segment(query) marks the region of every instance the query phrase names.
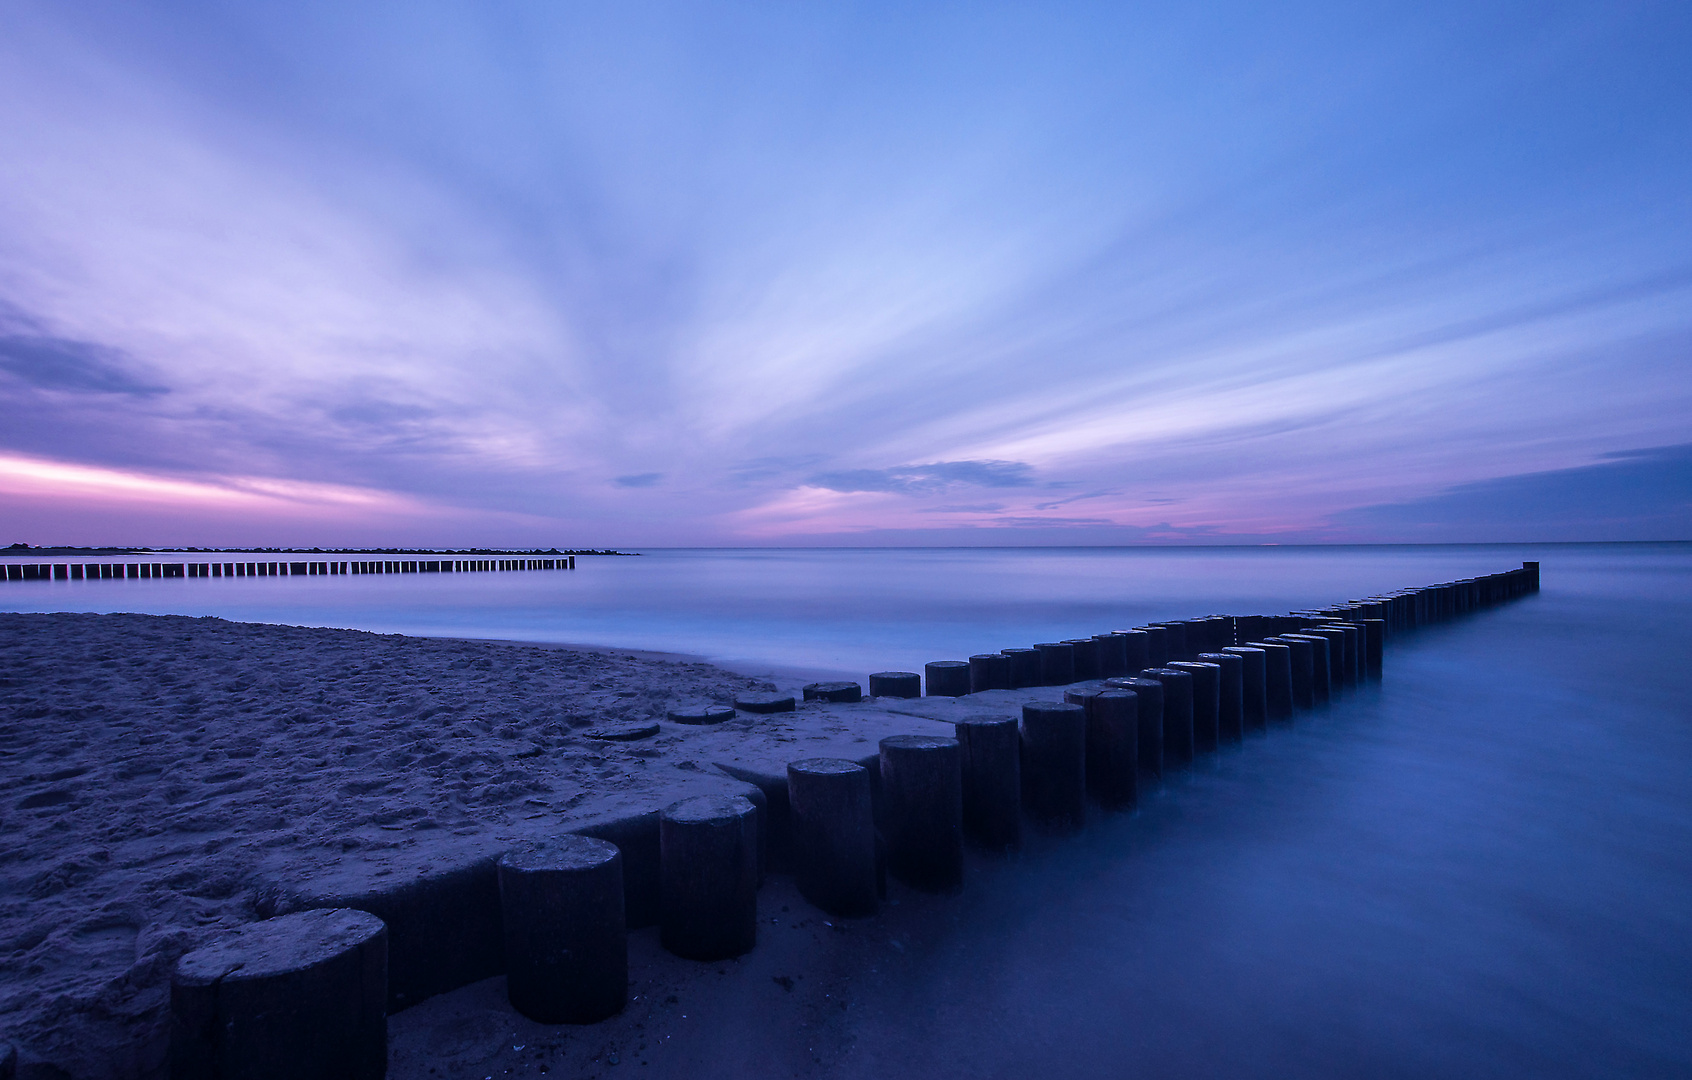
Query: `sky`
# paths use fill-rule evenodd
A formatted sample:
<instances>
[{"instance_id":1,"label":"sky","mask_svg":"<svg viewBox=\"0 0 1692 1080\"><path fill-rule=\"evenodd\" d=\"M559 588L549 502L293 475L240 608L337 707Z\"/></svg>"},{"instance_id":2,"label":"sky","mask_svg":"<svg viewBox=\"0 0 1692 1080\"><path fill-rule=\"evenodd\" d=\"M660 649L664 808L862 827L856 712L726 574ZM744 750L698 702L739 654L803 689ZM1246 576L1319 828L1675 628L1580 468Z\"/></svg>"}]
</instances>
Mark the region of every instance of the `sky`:
<instances>
[{"instance_id":1,"label":"sky","mask_svg":"<svg viewBox=\"0 0 1692 1080\"><path fill-rule=\"evenodd\" d=\"M623 546L1692 540L1692 7L1682 3L752 3L0 2L0 544Z\"/></svg>"}]
</instances>

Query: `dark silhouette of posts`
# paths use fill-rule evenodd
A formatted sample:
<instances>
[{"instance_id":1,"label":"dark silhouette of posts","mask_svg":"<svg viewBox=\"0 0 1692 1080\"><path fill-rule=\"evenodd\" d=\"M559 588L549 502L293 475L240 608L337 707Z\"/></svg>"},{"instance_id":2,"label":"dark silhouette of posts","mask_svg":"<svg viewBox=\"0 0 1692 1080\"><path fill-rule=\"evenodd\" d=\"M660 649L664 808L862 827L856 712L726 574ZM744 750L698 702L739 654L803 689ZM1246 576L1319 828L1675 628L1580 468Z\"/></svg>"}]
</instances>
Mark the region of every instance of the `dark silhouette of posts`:
<instances>
[{"instance_id":1,"label":"dark silhouette of posts","mask_svg":"<svg viewBox=\"0 0 1692 1080\"><path fill-rule=\"evenodd\" d=\"M1073 659L1072 677L1071 681L1086 681L1101 678L1100 668L1099 649L1096 639L1090 638L1066 639L1063 643L1071 646Z\"/></svg>"},{"instance_id":2,"label":"dark silhouette of posts","mask_svg":"<svg viewBox=\"0 0 1692 1080\"><path fill-rule=\"evenodd\" d=\"M1164 687L1160 680L1138 676L1128 678L1114 678L1106 681L1106 688L1134 691L1138 700L1138 728L1139 734L1137 754L1138 767L1142 773L1161 778L1164 766Z\"/></svg>"},{"instance_id":3,"label":"dark silhouette of posts","mask_svg":"<svg viewBox=\"0 0 1692 1080\"><path fill-rule=\"evenodd\" d=\"M1200 653L1198 659L1202 662L1214 664L1220 668L1219 737L1222 742L1238 742L1242 740L1245 728L1245 695L1244 660L1232 651ZM1257 684L1261 691L1261 678Z\"/></svg>"},{"instance_id":4,"label":"dark silhouette of posts","mask_svg":"<svg viewBox=\"0 0 1692 1080\"><path fill-rule=\"evenodd\" d=\"M1194 661L1177 661L1170 664L1171 668L1187 672L1192 677L1193 693L1193 744L1195 753L1212 752L1219 746L1221 689L1221 667L1216 664Z\"/></svg>"},{"instance_id":5,"label":"dark silhouette of posts","mask_svg":"<svg viewBox=\"0 0 1692 1080\"><path fill-rule=\"evenodd\" d=\"M1094 638L1099 660L1098 677L1102 678L1127 676L1132 669L1128 667L1128 653L1126 640L1123 636L1113 633L1097 635Z\"/></svg>"},{"instance_id":6,"label":"dark silhouette of posts","mask_svg":"<svg viewBox=\"0 0 1692 1080\"><path fill-rule=\"evenodd\" d=\"M170 1075L177 1080L222 1080L227 1077L258 1077L309 1080L318 1077L381 1080L387 1067L387 932L380 918L351 909L321 909L301 912L226 930L178 960L170 980Z\"/></svg>"},{"instance_id":7,"label":"dark silhouette of posts","mask_svg":"<svg viewBox=\"0 0 1692 1080\"><path fill-rule=\"evenodd\" d=\"M889 872L908 884L926 891L945 892L961 887L963 872L962 831L963 808L960 744L956 739L922 735L899 735L880 740L881 790Z\"/></svg>"},{"instance_id":8,"label":"dark silhouette of posts","mask_svg":"<svg viewBox=\"0 0 1692 1080\"><path fill-rule=\"evenodd\" d=\"M1331 702L1333 688L1331 665L1332 659L1331 642L1324 636L1300 630L1282 637L1307 643L1311 646L1312 666L1312 695L1313 705L1322 705Z\"/></svg>"},{"instance_id":9,"label":"dark silhouette of posts","mask_svg":"<svg viewBox=\"0 0 1692 1080\"><path fill-rule=\"evenodd\" d=\"M1164 666L1173 661L1189 659L1192 653L1188 648L1186 623L1178 621L1167 621L1157 624L1165 630L1166 647L1169 659Z\"/></svg>"},{"instance_id":10,"label":"dark silhouette of posts","mask_svg":"<svg viewBox=\"0 0 1692 1080\"><path fill-rule=\"evenodd\" d=\"M1272 643L1282 645L1290 649L1293 699L1296 706L1303 709L1313 709L1315 704L1315 671L1314 646L1310 642L1292 637L1279 635L1268 640Z\"/></svg>"},{"instance_id":11,"label":"dark silhouette of posts","mask_svg":"<svg viewBox=\"0 0 1692 1080\"><path fill-rule=\"evenodd\" d=\"M811 758L790 763L787 767L791 830L795 855L795 876L798 887L807 900L825 912L840 916L870 915L878 908L878 879L870 775L861 765L845 759Z\"/></svg>"},{"instance_id":12,"label":"dark silhouette of posts","mask_svg":"<svg viewBox=\"0 0 1692 1080\"><path fill-rule=\"evenodd\" d=\"M971 693L971 676L969 663L965 661L937 661L925 664L926 692L928 696L940 696L959 697Z\"/></svg>"},{"instance_id":13,"label":"dark silhouette of posts","mask_svg":"<svg viewBox=\"0 0 1692 1080\"><path fill-rule=\"evenodd\" d=\"M1382 678L1385 628L1385 623L1382 619L1366 618L1359 622L1366 636L1364 644L1364 671L1368 678L1378 680Z\"/></svg>"},{"instance_id":14,"label":"dark silhouette of posts","mask_svg":"<svg viewBox=\"0 0 1692 1080\"><path fill-rule=\"evenodd\" d=\"M1154 665L1150 658L1150 635L1144 630L1113 631L1111 637L1121 639L1125 653L1125 669L1120 675L1129 677L1146 668Z\"/></svg>"},{"instance_id":15,"label":"dark silhouette of posts","mask_svg":"<svg viewBox=\"0 0 1692 1080\"><path fill-rule=\"evenodd\" d=\"M1140 674L1142 678L1153 679L1163 684L1164 691L1163 708L1163 755L1165 768L1178 767L1191 763L1194 755L1193 726L1193 681L1190 673L1176 668L1162 667L1148 669Z\"/></svg>"},{"instance_id":16,"label":"dark silhouette of posts","mask_svg":"<svg viewBox=\"0 0 1692 1080\"><path fill-rule=\"evenodd\" d=\"M1265 657L1265 680L1267 713L1268 719L1275 721L1287 721L1293 717L1294 705L1292 666L1292 649L1287 645L1272 641L1251 641L1247 646L1261 651Z\"/></svg>"},{"instance_id":17,"label":"dark silhouette of posts","mask_svg":"<svg viewBox=\"0 0 1692 1080\"><path fill-rule=\"evenodd\" d=\"M1042 678L1042 663L1040 650L1031 648L1008 648L1000 651L1009 659L1011 689L1019 689L1043 685Z\"/></svg>"},{"instance_id":18,"label":"dark silhouette of posts","mask_svg":"<svg viewBox=\"0 0 1692 1080\"><path fill-rule=\"evenodd\" d=\"M707 795L687 799L665 809L660 816L661 942L668 951L685 958L707 961L726 959L750 951L756 943L757 893L759 882L759 844L757 807L743 796Z\"/></svg>"},{"instance_id":19,"label":"dark silhouette of posts","mask_svg":"<svg viewBox=\"0 0 1692 1080\"><path fill-rule=\"evenodd\" d=\"M1085 765L1086 721L1084 710L1080 705L1038 703L1023 706L1021 731L1021 770L1023 805L1030 818L1046 829L1059 832L1078 830L1084 824L1086 781Z\"/></svg>"},{"instance_id":20,"label":"dark silhouette of posts","mask_svg":"<svg viewBox=\"0 0 1692 1080\"><path fill-rule=\"evenodd\" d=\"M821 701L843 703L854 703L862 700L862 687L857 682L837 681L808 684L802 688L803 700L808 701Z\"/></svg>"},{"instance_id":21,"label":"dark silhouette of posts","mask_svg":"<svg viewBox=\"0 0 1692 1080\"><path fill-rule=\"evenodd\" d=\"M1075 668L1073 647L1064 641L1054 643L1037 643L1035 647L1040 652L1042 685L1053 686L1066 685L1075 681Z\"/></svg>"},{"instance_id":22,"label":"dark silhouette of posts","mask_svg":"<svg viewBox=\"0 0 1692 1080\"><path fill-rule=\"evenodd\" d=\"M568 834L507 850L497 863L503 929L508 998L517 1011L541 1024L596 1023L622 1010L627 996L627 956L622 857L616 845L591 837Z\"/></svg>"},{"instance_id":23,"label":"dark silhouette of posts","mask_svg":"<svg viewBox=\"0 0 1692 1080\"><path fill-rule=\"evenodd\" d=\"M1341 690L1356 685L1355 672L1348 667L1348 654L1346 648L1346 633L1336 626L1326 624L1306 629L1302 634L1324 638L1329 642L1330 697L1338 695Z\"/></svg>"},{"instance_id":24,"label":"dark silhouette of posts","mask_svg":"<svg viewBox=\"0 0 1692 1080\"><path fill-rule=\"evenodd\" d=\"M1106 689L1092 695L1084 706L1087 727L1085 760L1088 792L1099 805L1113 811L1132 807L1137 799L1139 726L1139 698L1135 692L1122 689Z\"/></svg>"},{"instance_id":25,"label":"dark silhouette of posts","mask_svg":"<svg viewBox=\"0 0 1692 1080\"><path fill-rule=\"evenodd\" d=\"M1147 667L1161 667L1171 659L1168 631L1162 625L1149 624L1136 629L1147 635Z\"/></svg>"},{"instance_id":26,"label":"dark silhouette of posts","mask_svg":"<svg viewBox=\"0 0 1692 1080\"><path fill-rule=\"evenodd\" d=\"M970 693L988 690L1011 690L1010 659L1001 653L971 655L969 659L969 679Z\"/></svg>"},{"instance_id":27,"label":"dark silhouette of posts","mask_svg":"<svg viewBox=\"0 0 1692 1080\"><path fill-rule=\"evenodd\" d=\"M869 692L872 697L917 698L922 695L922 677L918 673L885 671L870 674L869 679Z\"/></svg>"},{"instance_id":28,"label":"dark silhouette of posts","mask_svg":"<svg viewBox=\"0 0 1692 1080\"><path fill-rule=\"evenodd\" d=\"M994 850L1007 850L1019 846L1021 841L1021 808L1020 738L1016 720L1011 717L984 716L967 718L954 724L959 745L963 823L966 834L979 845Z\"/></svg>"},{"instance_id":29,"label":"dark silhouette of posts","mask_svg":"<svg viewBox=\"0 0 1692 1080\"><path fill-rule=\"evenodd\" d=\"M1362 632L1361 628L1355 624L1346 622L1336 622L1331 625L1342 633L1344 639L1346 682L1351 688L1358 685L1367 677L1363 667Z\"/></svg>"},{"instance_id":30,"label":"dark silhouette of posts","mask_svg":"<svg viewBox=\"0 0 1692 1080\"><path fill-rule=\"evenodd\" d=\"M792 695L779 692L751 691L744 691L735 695L734 704L738 710L756 714L769 714L795 711L797 703Z\"/></svg>"},{"instance_id":31,"label":"dark silhouette of posts","mask_svg":"<svg viewBox=\"0 0 1692 1080\"><path fill-rule=\"evenodd\" d=\"M1221 652L1228 657L1240 657L1240 731L1265 731L1269 725L1269 686L1267 686L1266 653L1260 648L1253 648L1248 645L1230 645Z\"/></svg>"}]
</instances>

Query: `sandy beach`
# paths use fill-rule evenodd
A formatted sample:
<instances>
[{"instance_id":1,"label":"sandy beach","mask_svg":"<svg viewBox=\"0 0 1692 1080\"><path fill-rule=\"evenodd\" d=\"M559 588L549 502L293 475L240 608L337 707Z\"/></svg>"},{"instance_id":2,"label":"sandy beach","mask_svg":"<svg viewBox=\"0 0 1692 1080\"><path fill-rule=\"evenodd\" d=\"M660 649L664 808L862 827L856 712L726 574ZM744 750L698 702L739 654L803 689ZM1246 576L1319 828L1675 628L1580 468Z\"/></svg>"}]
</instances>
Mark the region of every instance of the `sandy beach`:
<instances>
[{"instance_id":1,"label":"sandy beach","mask_svg":"<svg viewBox=\"0 0 1692 1080\"><path fill-rule=\"evenodd\" d=\"M0 875L0 1024L28 1062L49 1063L78 1078L158 1076L166 1049L168 977L175 959L224 927L486 864L512 842L532 835L626 825L689 793L726 790L757 794L747 780L780 773L786 761L816 753L866 758L885 734L951 731L945 718L962 707L947 700L913 701L899 714L871 705L820 705L699 728L661 720L673 703L732 700L735 693L773 685L706 665L623 653L141 615L0 615L5 723L0 769L5 785ZM468 967L418 973L418 954L434 946L395 926L391 976L398 1058L437 1035L399 1010L478 974ZM658 720L659 734L629 743L594 737L609 724Z\"/></svg>"},{"instance_id":2,"label":"sandy beach","mask_svg":"<svg viewBox=\"0 0 1692 1080\"><path fill-rule=\"evenodd\" d=\"M5 722L0 767L6 790L0 858L0 1023L29 1059L47 1059L76 1076L149 1076L162 1061L168 975L175 958L219 928L257 918L268 880L301 879L355 857L372 860L501 831L524 831L596 793L638 792L645 749L603 744L577 734L596 723L660 716L670 700L723 699L760 683L700 664L676 664L634 656L170 617L8 614L0 617Z\"/></svg>"}]
</instances>

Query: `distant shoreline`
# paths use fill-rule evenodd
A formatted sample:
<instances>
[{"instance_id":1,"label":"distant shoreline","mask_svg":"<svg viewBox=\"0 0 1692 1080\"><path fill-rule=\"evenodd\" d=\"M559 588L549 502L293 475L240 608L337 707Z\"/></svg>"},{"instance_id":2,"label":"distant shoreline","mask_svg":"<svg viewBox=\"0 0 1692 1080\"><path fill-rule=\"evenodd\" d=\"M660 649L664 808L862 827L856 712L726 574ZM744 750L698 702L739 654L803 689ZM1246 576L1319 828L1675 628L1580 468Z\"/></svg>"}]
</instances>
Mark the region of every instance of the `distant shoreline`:
<instances>
[{"instance_id":1,"label":"distant shoreline","mask_svg":"<svg viewBox=\"0 0 1692 1080\"><path fill-rule=\"evenodd\" d=\"M276 547L32 547L14 545L0 550L0 554L11 556L68 556L91 557L134 554L197 553L307 554L340 555L347 554L504 556L521 555L544 556L637 556L642 553L607 549L571 549L467 548L445 549L359 547L330 548Z\"/></svg>"},{"instance_id":2,"label":"distant shoreline","mask_svg":"<svg viewBox=\"0 0 1692 1080\"><path fill-rule=\"evenodd\" d=\"M1265 550L1310 551L1436 549L1561 549L1603 547L1683 547L1692 544L1692 538L1639 540L1384 542L1268 542L1132 544L815 544L806 543L698 546L649 545L639 552L605 548L600 549L361 547L321 548L290 547L90 546L0 546L0 558L89 557L181 553L249 553L349 555L353 554L503 556L535 556L564 555L635 557L655 553L730 552L888 551L973 552L998 551L1082 552L1097 551L1208 551Z\"/></svg>"}]
</instances>

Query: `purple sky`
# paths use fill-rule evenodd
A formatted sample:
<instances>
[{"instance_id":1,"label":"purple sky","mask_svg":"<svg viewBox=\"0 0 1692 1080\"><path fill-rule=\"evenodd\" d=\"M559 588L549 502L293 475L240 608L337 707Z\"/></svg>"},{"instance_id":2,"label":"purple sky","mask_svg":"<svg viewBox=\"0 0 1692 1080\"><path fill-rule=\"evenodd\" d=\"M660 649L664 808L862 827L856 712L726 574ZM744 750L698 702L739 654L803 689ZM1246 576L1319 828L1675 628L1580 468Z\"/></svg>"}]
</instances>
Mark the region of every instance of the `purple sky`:
<instances>
[{"instance_id":1,"label":"purple sky","mask_svg":"<svg viewBox=\"0 0 1692 1080\"><path fill-rule=\"evenodd\" d=\"M1692 9L1685 4L654 5L650 4L0 3L0 543L575 545L1692 539Z\"/></svg>"}]
</instances>

